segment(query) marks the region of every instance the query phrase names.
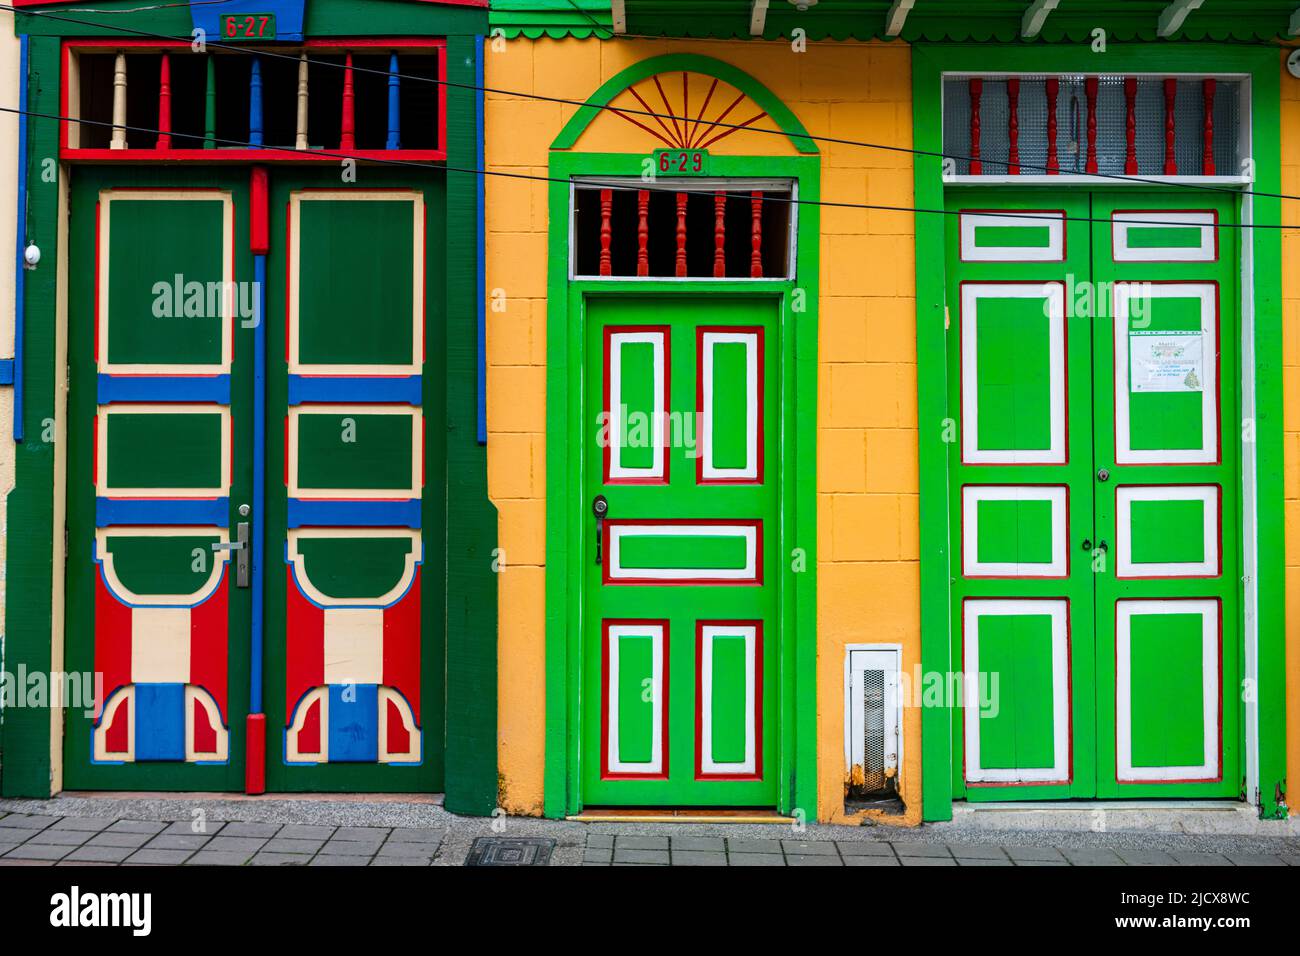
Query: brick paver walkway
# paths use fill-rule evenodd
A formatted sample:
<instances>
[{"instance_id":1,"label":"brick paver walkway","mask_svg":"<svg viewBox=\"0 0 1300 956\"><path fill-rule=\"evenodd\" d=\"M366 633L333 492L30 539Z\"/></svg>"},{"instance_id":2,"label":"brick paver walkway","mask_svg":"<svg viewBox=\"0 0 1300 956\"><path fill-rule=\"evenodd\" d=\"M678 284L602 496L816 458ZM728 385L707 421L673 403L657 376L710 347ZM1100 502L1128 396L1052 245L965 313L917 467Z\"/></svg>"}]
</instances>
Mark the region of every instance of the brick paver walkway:
<instances>
[{"instance_id":1,"label":"brick paver walkway","mask_svg":"<svg viewBox=\"0 0 1300 956\"><path fill-rule=\"evenodd\" d=\"M119 819L12 814L0 817L0 865L52 863L79 864L109 864L196 865L429 866L437 856L442 842L441 830L410 828L350 827L238 822L208 822L200 833L190 821L168 823Z\"/></svg>"},{"instance_id":2,"label":"brick paver walkway","mask_svg":"<svg viewBox=\"0 0 1300 956\"><path fill-rule=\"evenodd\" d=\"M130 809L139 801L82 800L23 803L18 812L0 811L0 866L41 865L215 865L462 866L476 837L549 837L557 841L551 865L772 866L1155 866L1239 865L1300 866L1300 840L1288 837L1268 838L1125 832L1101 833L952 832L929 827L913 831L887 831L883 828L811 826L799 834L784 826L676 826L664 824L593 824L520 818L461 818L434 807L421 807L413 817L399 804L334 805L332 823L435 823L439 826L332 825L328 816L311 824L282 821L313 818L320 806L281 801L273 805L208 802L205 815L176 799L154 814L171 816L162 820L141 819L151 812ZM219 821L212 816L255 816L261 814L275 821ZM74 809L70 814L29 812L48 805L50 810ZM200 821L168 822L186 814L199 816Z\"/></svg>"},{"instance_id":3,"label":"brick paver walkway","mask_svg":"<svg viewBox=\"0 0 1300 956\"><path fill-rule=\"evenodd\" d=\"M582 865L763 866L999 866L1252 865L1300 866L1300 853L1282 854L1185 852L1129 849L1079 849L999 844L771 839L767 840L660 836L591 835L587 838Z\"/></svg>"}]
</instances>

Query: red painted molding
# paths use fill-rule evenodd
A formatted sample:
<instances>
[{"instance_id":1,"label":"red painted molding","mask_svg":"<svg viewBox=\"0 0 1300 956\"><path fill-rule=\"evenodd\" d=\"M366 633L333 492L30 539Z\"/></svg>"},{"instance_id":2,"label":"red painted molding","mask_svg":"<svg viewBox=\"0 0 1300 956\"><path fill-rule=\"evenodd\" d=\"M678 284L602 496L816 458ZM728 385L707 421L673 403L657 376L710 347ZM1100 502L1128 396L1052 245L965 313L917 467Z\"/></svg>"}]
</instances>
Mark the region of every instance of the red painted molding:
<instances>
[{"instance_id":1,"label":"red painted molding","mask_svg":"<svg viewBox=\"0 0 1300 956\"><path fill-rule=\"evenodd\" d=\"M252 795L265 793L266 719L264 713L246 715L246 753L245 776L245 793Z\"/></svg>"},{"instance_id":2,"label":"red painted molding","mask_svg":"<svg viewBox=\"0 0 1300 956\"><path fill-rule=\"evenodd\" d=\"M267 167L259 165L252 167L250 182L250 252L254 255L265 255L269 253L270 244L269 235L269 177Z\"/></svg>"}]
</instances>

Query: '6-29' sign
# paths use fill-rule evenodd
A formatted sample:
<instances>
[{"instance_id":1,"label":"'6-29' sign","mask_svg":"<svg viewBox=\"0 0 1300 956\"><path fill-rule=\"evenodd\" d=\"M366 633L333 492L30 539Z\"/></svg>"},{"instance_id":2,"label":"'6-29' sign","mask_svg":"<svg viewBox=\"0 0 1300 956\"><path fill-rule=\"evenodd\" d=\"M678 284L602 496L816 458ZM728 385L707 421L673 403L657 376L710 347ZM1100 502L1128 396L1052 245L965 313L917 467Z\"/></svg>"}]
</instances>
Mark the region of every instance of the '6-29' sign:
<instances>
[{"instance_id":1,"label":"'6-29' sign","mask_svg":"<svg viewBox=\"0 0 1300 956\"><path fill-rule=\"evenodd\" d=\"M699 176L708 175L708 150L692 149L659 149L653 153L653 167L657 174L668 176Z\"/></svg>"}]
</instances>

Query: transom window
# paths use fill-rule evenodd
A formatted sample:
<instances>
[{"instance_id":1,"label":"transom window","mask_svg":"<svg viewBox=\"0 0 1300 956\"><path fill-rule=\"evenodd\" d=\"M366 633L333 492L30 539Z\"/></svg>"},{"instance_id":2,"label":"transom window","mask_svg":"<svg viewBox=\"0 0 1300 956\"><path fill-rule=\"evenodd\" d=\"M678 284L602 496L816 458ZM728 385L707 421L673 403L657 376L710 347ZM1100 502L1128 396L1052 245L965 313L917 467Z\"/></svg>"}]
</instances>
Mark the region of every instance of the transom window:
<instances>
[{"instance_id":1,"label":"transom window","mask_svg":"<svg viewBox=\"0 0 1300 956\"><path fill-rule=\"evenodd\" d=\"M572 190L572 243L571 272L574 278L783 279L794 277L794 257L791 245L797 213L795 185L789 181L757 180L695 180L681 184L624 179L592 180L575 181Z\"/></svg>"},{"instance_id":2,"label":"transom window","mask_svg":"<svg viewBox=\"0 0 1300 956\"><path fill-rule=\"evenodd\" d=\"M1248 178L1245 126L1248 88L1240 76L1099 75L947 75L943 81L944 160L948 175L979 177L1015 177L1101 174L1158 177Z\"/></svg>"},{"instance_id":3,"label":"transom window","mask_svg":"<svg viewBox=\"0 0 1300 956\"><path fill-rule=\"evenodd\" d=\"M211 151L265 150L259 161L322 159L337 162L339 153L365 158L368 153L399 154L406 158L439 159L444 157L444 50L442 40L366 41L310 41L305 45L193 51L191 44L79 41L64 48L68 90L65 115L85 121L64 123L63 150L69 158L137 160L141 158L213 158Z\"/></svg>"}]
</instances>

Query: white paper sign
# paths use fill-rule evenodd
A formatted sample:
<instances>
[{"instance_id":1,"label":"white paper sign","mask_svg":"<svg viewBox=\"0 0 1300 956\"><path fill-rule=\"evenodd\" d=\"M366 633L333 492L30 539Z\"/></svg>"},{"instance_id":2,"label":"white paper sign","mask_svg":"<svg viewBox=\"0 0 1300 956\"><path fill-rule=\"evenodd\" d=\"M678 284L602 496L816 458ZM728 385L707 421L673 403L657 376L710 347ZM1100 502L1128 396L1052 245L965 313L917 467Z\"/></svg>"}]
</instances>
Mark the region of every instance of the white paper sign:
<instances>
[{"instance_id":1,"label":"white paper sign","mask_svg":"<svg viewBox=\"0 0 1300 956\"><path fill-rule=\"evenodd\" d=\"M1130 360L1130 392L1199 392L1204 390L1203 335L1200 331L1160 331L1139 330L1130 332L1129 344Z\"/></svg>"}]
</instances>

